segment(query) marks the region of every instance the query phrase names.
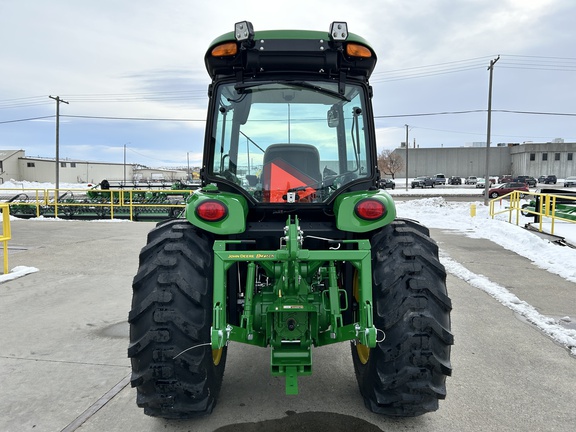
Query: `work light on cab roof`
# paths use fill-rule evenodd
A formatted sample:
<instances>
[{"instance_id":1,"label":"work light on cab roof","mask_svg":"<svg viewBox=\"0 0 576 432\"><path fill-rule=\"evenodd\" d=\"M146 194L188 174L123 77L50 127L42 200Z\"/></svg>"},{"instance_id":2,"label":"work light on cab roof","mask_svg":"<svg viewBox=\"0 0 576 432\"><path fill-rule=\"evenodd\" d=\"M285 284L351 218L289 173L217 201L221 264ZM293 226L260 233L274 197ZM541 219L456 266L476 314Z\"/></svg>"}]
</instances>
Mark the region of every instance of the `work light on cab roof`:
<instances>
[{"instance_id":1,"label":"work light on cab roof","mask_svg":"<svg viewBox=\"0 0 576 432\"><path fill-rule=\"evenodd\" d=\"M286 71L313 72L335 76L345 70L350 74L369 77L376 64L376 55L366 40L355 34L349 32L347 22L333 22L330 26L328 32L297 30L273 30L255 31L252 24L246 20L235 24L234 31L221 36L212 43L205 59L208 72L213 78L217 76L233 75L241 70L255 74Z\"/></svg>"}]
</instances>

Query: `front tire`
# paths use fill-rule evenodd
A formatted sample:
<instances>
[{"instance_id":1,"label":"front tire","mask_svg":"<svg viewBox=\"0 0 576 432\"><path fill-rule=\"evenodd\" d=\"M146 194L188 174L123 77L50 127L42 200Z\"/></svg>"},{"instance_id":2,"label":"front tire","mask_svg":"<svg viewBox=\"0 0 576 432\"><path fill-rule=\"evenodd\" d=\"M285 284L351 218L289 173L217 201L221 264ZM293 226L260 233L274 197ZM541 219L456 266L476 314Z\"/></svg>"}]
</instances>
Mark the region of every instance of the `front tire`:
<instances>
[{"instance_id":1,"label":"front tire","mask_svg":"<svg viewBox=\"0 0 576 432\"><path fill-rule=\"evenodd\" d=\"M446 396L445 379L451 374L450 347L453 343L453 337L450 331L450 317L451 303L446 290L446 273L438 258L438 247L430 237L428 229L411 220L397 220L376 233L372 238L372 256L374 325L385 333L385 339L379 342L375 348L370 349L360 344L351 344L355 371L360 390L367 408L376 413L392 416L417 416L438 409L438 401Z\"/></svg>"},{"instance_id":2,"label":"front tire","mask_svg":"<svg viewBox=\"0 0 576 432\"><path fill-rule=\"evenodd\" d=\"M128 355L131 359L132 369L131 385L137 389L137 403L147 415L168 418L188 418L211 413L216 403L221 386L226 358L226 349L212 350L210 344L210 329L212 324L213 290L212 284L213 274L212 236L194 227L185 220L174 220L159 224L148 236L148 244L141 250L139 269L133 281L133 293L132 308L129 314L130 340Z\"/></svg>"}]
</instances>

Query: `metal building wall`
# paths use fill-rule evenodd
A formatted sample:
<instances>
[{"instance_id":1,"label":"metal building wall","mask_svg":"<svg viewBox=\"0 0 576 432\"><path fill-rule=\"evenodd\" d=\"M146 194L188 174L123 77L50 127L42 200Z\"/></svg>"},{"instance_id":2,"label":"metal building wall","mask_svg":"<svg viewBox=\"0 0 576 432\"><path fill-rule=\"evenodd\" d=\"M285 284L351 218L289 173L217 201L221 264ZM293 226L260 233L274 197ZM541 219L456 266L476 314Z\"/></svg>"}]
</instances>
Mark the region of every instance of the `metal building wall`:
<instances>
[{"instance_id":1,"label":"metal building wall","mask_svg":"<svg viewBox=\"0 0 576 432\"><path fill-rule=\"evenodd\" d=\"M453 176L466 177L471 176L484 177L486 168L486 147L461 147L453 148L446 147L442 148L408 148L408 177L427 176L433 176L441 172L447 177ZM512 173L512 165L509 147L496 147L492 146L489 150L490 154L489 165L489 175L499 176ZM406 148L398 148L393 151L406 160ZM395 177L405 177L406 173L402 171L397 173Z\"/></svg>"},{"instance_id":2,"label":"metal building wall","mask_svg":"<svg viewBox=\"0 0 576 432\"><path fill-rule=\"evenodd\" d=\"M542 175L556 175L560 180L569 176L576 176L576 143L535 143L533 144L524 144L520 146L512 147L510 150L513 168L523 172L516 173L522 175L529 175L537 178ZM546 153L548 160L543 160ZM534 161L529 157L533 154ZM570 154L573 160L568 159ZM558 154L558 160L555 159Z\"/></svg>"}]
</instances>

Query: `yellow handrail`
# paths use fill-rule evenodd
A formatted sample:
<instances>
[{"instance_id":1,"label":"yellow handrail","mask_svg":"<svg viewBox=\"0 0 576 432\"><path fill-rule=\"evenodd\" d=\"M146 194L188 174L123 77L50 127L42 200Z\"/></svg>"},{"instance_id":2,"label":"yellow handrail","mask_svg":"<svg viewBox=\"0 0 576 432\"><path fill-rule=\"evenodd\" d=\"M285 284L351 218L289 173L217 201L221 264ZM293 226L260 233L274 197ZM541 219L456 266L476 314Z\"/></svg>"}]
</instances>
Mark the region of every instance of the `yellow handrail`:
<instances>
[{"instance_id":1,"label":"yellow handrail","mask_svg":"<svg viewBox=\"0 0 576 432\"><path fill-rule=\"evenodd\" d=\"M489 205L489 211L492 218L498 214L505 213L509 214L508 222L512 223L512 214L515 213L516 219L515 223L519 226L520 216L521 213L525 214L538 215L539 222L538 231L543 232L543 218L551 219L551 223L550 234L554 235L555 224L556 220L572 223L576 223L576 220L567 218L560 216L556 213L556 205L558 200L567 201L576 208L576 197L557 194L517 191L514 191L506 195L490 200ZM534 204L534 210L528 209L521 203L521 196L532 196L531 201L539 202L539 208ZM503 210L496 211L494 207L497 202L502 202L503 199L509 197L510 199L509 206ZM541 199L536 200L537 196Z\"/></svg>"},{"instance_id":2,"label":"yellow handrail","mask_svg":"<svg viewBox=\"0 0 576 432\"><path fill-rule=\"evenodd\" d=\"M147 211L151 214L161 208L184 209L187 198L195 192L191 189L178 190L166 189L110 189L106 190L96 189L62 189L8 188L0 190L0 200L7 202L11 206L15 215L15 208L27 215L39 217L43 214L48 214L57 217L61 215L69 216L87 211L95 214L99 217L112 219L120 213L128 215L130 220L134 220L138 213ZM180 199L180 202L174 202L169 200L170 195ZM164 200L160 199L162 195Z\"/></svg>"},{"instance_id":3,"label":"yellow handrail","mask_svg":"<svg viewBox=\"0 0 576 432\"><path fill-rule=\"evenodd\" d=\"M2 212L2 232L0 235L0 240L3 244L3 273L6 274L9 272L8 265L8 242L11 238L10 213L9 208L9 204L5 203L0 203L0 208Z\"/></svg>"}]
</instances>

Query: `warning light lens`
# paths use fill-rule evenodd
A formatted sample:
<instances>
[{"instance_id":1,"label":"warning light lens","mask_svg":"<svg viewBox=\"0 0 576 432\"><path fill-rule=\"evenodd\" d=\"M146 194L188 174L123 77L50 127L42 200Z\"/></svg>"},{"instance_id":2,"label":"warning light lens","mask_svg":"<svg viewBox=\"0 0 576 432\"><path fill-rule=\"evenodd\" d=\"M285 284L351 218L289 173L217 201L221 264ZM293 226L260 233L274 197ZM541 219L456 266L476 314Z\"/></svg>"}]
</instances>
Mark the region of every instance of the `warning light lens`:
<instances>
[{"instance_id":1,"label":"warning light lens","mask_svg":"<svg viewBox=\"0 0 576 432\"><path fill-rule=\"evenodd\" d=\"M237 43L235 42L228 42L217 46L212 49L211 54L214 57L222 57L233 56L237 54L238 50Z\"/></svg>"},{"instance_id":2,"label":"warning light lens","mask_svg":"<svg viewBox=\"0 0 576 432\"><path fill-rule=\"evenodd\" d=\"M227 216L228 212L228 207L219 201L215 200L208 200L201 203L196 209L196 213L199 218L204 220L208 222L217 222L223 219Z\"/></svg>"},{"instance_id":3,"label":"warning light lens","mask_svg":"<svg viewBox=\"0 0 576 432\"><path fill-rule=\"evenodd\" d=\"M384 205L381 201L373 199L364 199L357 203L355 208L355 212L357 216L363 219L373 221L381 218L386 214L386 209Z\"/></svg>"},{"instance_id":4,"label":"warning light lens","mask_svg":"<svg viewBox=\"0 0 576 432\"><path fill-rule=\"evenodd\" d=\"M354 43L350 43L346 45L346 54L353 57L369 58L373 56L370 50L365 46Z\"/></svg>"}]
</instances>

